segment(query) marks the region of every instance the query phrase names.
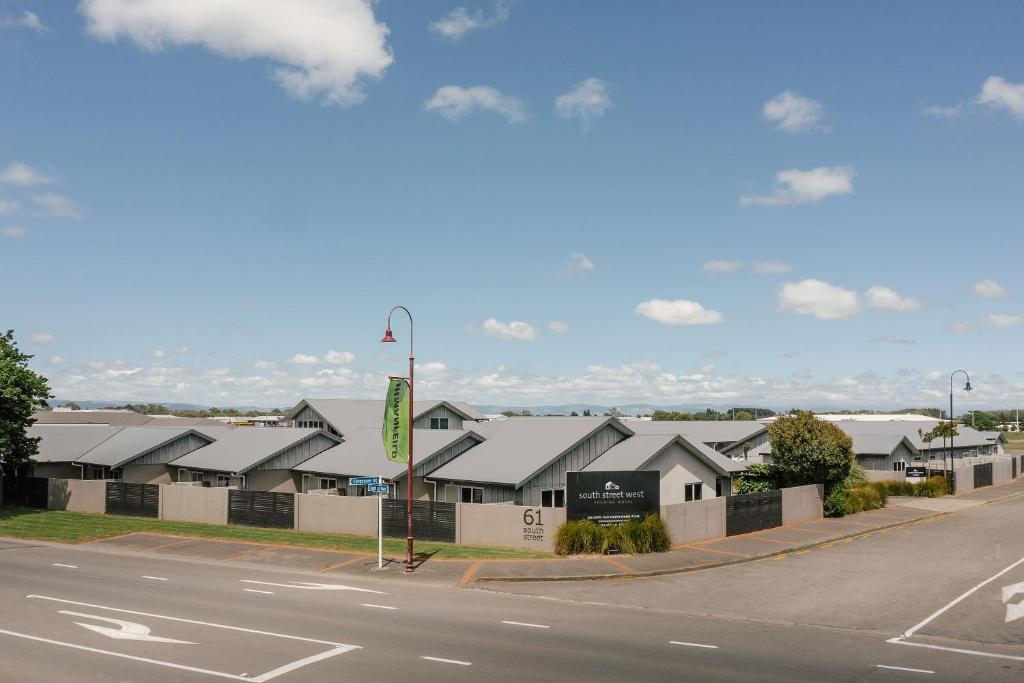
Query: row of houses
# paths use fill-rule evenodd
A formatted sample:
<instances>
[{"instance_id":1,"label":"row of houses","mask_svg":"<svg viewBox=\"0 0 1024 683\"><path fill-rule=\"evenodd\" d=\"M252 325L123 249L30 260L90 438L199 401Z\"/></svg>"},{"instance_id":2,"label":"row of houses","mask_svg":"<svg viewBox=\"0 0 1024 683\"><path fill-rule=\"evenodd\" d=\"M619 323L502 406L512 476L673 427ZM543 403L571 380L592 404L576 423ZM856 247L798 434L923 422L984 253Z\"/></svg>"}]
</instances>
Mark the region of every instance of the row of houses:
<instances>
[{"instance_id":1,"label":"row of houses","mask_svg":"<svg viewBox=\"0 0 1024 683\"><path fill-rule=\"evenodd\" d=\"M661 503L668 504L732 495L733 480L750 463L771 462L771 445L767 425L759 421L679 422L622 419L615 417L521 417L490 420L465 403L434 400L414 402L414 464L412 488L415 499L470 503L500 503L549 507L564 507L567 471L659 471L661 478ZM253 490L364 496L364 487L349 485L350 477L380 476L391 488L392 497L406 497L408 467L386 460L380 432L384 401L339 399L304 399L285 416L291 428L235 427L211 420L158 419L115 411L91 411L88 416L71 413L42 413L30 432L41 438L35 476L90 479L117 479L133 483L235 487ZM858 462L868 470L899 472L919 461L943 457L941 447L923 442L922 433L934 427L934 421L835 421L852 438ZM961 425L953 457L1001 453L1005 440L1000 433L982 433Z\"/></svg>"}]
</instances>

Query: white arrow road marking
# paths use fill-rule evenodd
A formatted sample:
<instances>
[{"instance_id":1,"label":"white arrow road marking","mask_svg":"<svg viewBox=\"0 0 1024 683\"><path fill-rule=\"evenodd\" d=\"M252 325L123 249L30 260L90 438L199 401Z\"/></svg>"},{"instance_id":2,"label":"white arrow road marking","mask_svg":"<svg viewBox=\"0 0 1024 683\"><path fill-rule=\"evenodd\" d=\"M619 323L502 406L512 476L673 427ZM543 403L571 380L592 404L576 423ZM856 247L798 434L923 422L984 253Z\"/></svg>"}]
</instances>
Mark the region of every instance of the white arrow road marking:
<instances>
[{"instance_id":1,"label":"white arrow road marking","mask_svg":"<svg viewBox=\"0 0 1024 683\"><path fill-rule=\"evenodd\" d=\"M148 627L138 623L65 610L61 610L57 613L111 623L117 625L117 629L80 622L73 623L89 630L114 639L119 639L178 644L195 644L197 643L149 635L152 630Z\"/></svg>"},{"instance_id":2,"label":"white arrow road marking","mask_svg":"<svg viewBox=\"0 0 1024 683\"><path fill-rule=\"evenodd\" d=\"M341 591L352 591L377 594L388 594L381 591L336 584L329 584L293 581L288 583L280 583L252 580L240 580L240 582L251 584L263 585L306 590Z\"/></svg>"},{"instance_id":3,"label":"white arrow road marking","mask_svg":"<svg viewBox=\"0 0 1024 683\"><path fill-rule=\"evenodd\" d=\"M1024 582L1019 582L1001 588L1002 602L1006 604L1006 614L1004 623L1008 623L1024 617L1024 603L1009 603L1017 594L1024 593Z\"/></svg>"}]
</instances>

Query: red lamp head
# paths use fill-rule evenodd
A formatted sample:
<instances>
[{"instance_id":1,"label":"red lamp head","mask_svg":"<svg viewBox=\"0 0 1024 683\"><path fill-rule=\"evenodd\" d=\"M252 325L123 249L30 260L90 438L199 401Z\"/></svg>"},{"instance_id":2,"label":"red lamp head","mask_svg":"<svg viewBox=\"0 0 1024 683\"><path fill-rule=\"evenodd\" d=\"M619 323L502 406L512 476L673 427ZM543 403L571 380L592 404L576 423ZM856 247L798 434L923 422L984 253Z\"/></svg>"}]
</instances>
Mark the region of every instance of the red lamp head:
<instances>
[{"instance_id":1,"label":"red lamp head","mask_svg":"<svg viewBox=\"0 0 1024 683\"><path fill-rule=\"evenodd\" d=\"M389 327L386 331L384 336L381 340L381 342L386 343L395 343L397 340L392 336L392 331Z\"/></svg>"}]
</instances>

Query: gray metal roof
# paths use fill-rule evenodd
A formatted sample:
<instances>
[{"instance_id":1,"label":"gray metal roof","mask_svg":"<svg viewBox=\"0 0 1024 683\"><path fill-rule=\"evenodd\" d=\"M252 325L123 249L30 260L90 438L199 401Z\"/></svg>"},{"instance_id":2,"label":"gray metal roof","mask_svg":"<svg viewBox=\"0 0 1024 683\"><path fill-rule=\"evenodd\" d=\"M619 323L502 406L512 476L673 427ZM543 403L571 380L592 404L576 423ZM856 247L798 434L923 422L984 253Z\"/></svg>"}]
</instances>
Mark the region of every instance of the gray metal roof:
<instances>
[{"instance_id":1,"label":"gray metal roof","mask_svg":"<svg viewBox=\"0 0 1024 683\"><path fill-rule=\"evenodd\" d=\"M340 440L322 430L312 429L265 427L246 427L231 430L220 435L217 441L173 461L169 464L178 467L234 473L243 473L265 461L284 450L296 445L318 433L339 442Z\"/></svg>"},{"instance_id":2,"label":"gray metal roof","mask_svg":"<svg viewBox=\"0 0 1024 683\"><path fill-rule=\"evenodd\" d=\"M188 427L172 428L140 426L142 427L125 427L78 458L76 462L113 467L119 467L159 447L191 434L196 434L208 442L213 440Z\"/></svg>"},{"instance_id":3,"label":"gray metal roof","mask_svg":"<svg viewBox=\"0 0 1024 683\"><path fill-rule=\"evenodd\" d=\"M853 443L853 450L856 455L870 455L887 456L893 453L900 444L905 442L912 452L916 450L911 441L905 436L901 434L859 434L851 436Z\"/></svg>"},{"instance_id":4,"label":"gray metal roof","mask_svg":"<svg viewBox=\"0 0 1024 683\"><path fill-rule=\"evenodd\" d=\"M407 464L393 462L387 459L380 428L356 430L344 437L344 442L327 450L291 469L295 471L348 476L381 476L387 479L394 479L407 471ZM420 464L462 439L467 438L482 441L483 437L472 431L415 429L414 434L414 465Z\"/></svg>"},{"instance_id":5,"label":"gray metal roof","mask_svg":"<svg viewBox=\"0 0 1024 683\"><path fill-rule=\"evenodd\" d=\"M343 435L361 429L380 427L383 421L385 405L385 400L359 399L320 399L310 398L302 401L285 416L290 419L294 418L306 404L317 412L335 429ZM460 414L466 419L474 421L485 418L465 403L456 403L439 400L415 400L413 408L415 417L419 417L443 404Z\"/></svg>"},{"instance_id":6,"label":"gray metal roof","mask_svg":"<svg viewBox=\"0 0 1024 683\"><path fill-rule=\"evenodd\" d=\"M630 420L624 423L638 434L681 434L704 443L715 443L730 444L749 439L766 430L767 426L757 421L732 420L714 421L662 421Z\"/></svg>"},{"instance_id":7,"label":"gray metal roof","mask_svg":"<svg viewBox=\"0 0 1024 683\"><path fill-rule=\"evenodd\" d=\"M515 417L507 419L480 423L473 427L487 440L432 473L428 478L472 482L506 484L519 486L528 478L593 433L608 424L628 435L632 432L615 418L599 417Z\"/></svg>"},{"instance_id":8,"label":"gray metal roof","mask_svg":"<svg viewBox=\"0 0 1024 683\"><path fill-rule=\"evenodd\" d=\"M862 436L875 435L904 435L917 450L926 450L930 447L921 438L918 433L918 428L927 433L938 424L939 420L925 421L837 421L833 423L855 439ZM965 425L957 425L959 435L954 438L954 447L959 448L969 448L992 444L983 434ZM931 442L931 450L941 449L943 441L940 437Z\"/></svg>"},{"instance_id":9,"label":"gray metal roof","mask_svg":"<svg viewBox=\"0 0 1024 683\"><path fill-rule=\"evenodd\" d=\"M37 462L72 462L125 428L120 426L75 424L65 425L34 425L27 430L29 437L42 437L38 447L39 452L33 459Z\"/></svg>"},{"instance_id":10,"label":"gray metal roof","mask_svg":"<svg viewBox=\"0 0 1024 683\"><path fill-rule=\"evenodd\" d=\"M632 471L640 469L672 443L677 443L720 474L730 475L744 471L745 465L735 462L699 441L676 434L639 434L621 441L583 469L587 470Z\"/></svg>"},{"instance_id":11,"label":"gray metal roof","mask_svg":"<svg viewBox=\"0 0 1024 683\"><path fill-rule=\"evenodd\" d=\"M41 410L34 412L33 417L38 425L55 424L94 424L116 426L137 426L145 424L152 420L149 416L127 410L113 410L105 411L101 410L61 411Z\"/></svg>"}]
</instances>

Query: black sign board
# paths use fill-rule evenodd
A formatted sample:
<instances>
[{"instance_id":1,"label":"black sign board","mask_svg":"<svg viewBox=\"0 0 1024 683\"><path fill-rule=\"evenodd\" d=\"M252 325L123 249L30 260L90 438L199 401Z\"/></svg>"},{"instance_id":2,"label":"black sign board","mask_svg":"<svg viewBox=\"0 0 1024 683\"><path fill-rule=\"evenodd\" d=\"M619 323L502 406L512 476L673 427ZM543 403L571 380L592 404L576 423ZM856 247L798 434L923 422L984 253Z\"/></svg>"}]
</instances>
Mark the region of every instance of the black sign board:
<instances>
[{"instance_id":1,"label":"black sign board","mask_svg":"<svg viewBox=\"0 0 1024 683\"><path fill-rule=\"evenodd\" d=\"M629 520L641 520L651 514L660 514L660 471L587 471L587 472L567 472L567 520L590 519L604 526L616 525Z\"/></svg>"},{"instance_id":2,"label":"black sign board","mask_svg":"<svg viewBox=\"0 0 1024 683\"><path fill-rule=\"evenodd\" d=\"M925 466L907 466L905 469L905 477L918 477L922 478L927 476L927 472Z\"/></svg>"}]
</instances>

